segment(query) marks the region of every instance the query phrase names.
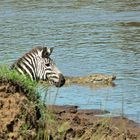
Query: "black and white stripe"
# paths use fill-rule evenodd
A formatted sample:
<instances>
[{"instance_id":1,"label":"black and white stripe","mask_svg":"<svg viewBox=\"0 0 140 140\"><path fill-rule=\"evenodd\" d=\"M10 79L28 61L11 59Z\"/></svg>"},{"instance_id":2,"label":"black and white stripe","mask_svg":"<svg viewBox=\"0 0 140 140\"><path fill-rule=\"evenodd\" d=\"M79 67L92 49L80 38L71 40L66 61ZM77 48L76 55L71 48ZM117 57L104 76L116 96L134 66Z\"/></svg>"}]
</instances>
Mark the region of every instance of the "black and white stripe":
<instances>
[{"instance_id":1,"label":"black and white stripe","mask_svg":"<svg viewBox=\"0 0 140 140\"><path fill-rule=\"evenodd\" d=\"M57 87L62 87L65 82L64 76L62 74L59 70L55 65L53 61L50 57L51 54L53 50L53 48L41 47L36 47L29 52L24 55L13 64L11 68L14 69L15 69L20 73L24 75L28 75L32 80L37 80L35 81L42 80L48 80L52 83Z\"/></svg>"}]
</instances>

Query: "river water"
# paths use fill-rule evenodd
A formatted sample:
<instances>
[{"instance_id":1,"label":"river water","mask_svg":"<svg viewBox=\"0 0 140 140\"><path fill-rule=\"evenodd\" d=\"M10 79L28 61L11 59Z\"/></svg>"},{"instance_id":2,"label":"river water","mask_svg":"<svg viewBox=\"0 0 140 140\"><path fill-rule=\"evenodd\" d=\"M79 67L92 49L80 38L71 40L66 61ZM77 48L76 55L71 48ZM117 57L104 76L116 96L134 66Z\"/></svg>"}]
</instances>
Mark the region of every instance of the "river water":
<instances>
[{"instance_id":1,"label":"river water","mask_svg":"<svg viewBox=\"0 0 140 140\"><path fill-rule=\"evenodd\" d=\"M42 93L42 97L45 102L53 103L61 105L69 104L70 105L77 105L81 108L94 109L105 109L110 111L112 115L124 115L140 123L140 1L138 0L59 0L48 0L47 2L44 0L24 0L20 1L16 0L4 0L0 2L0 64L6 64L10 65L17 59L36 45L46 45L49 47L55 47L52 57L61 71L68 76L84 76L93 73L113 74L117 76L116 85L115 87L109 87L95 88L73 85L60 88L58 92L56 88L50 87L46 92L48 97L44 98L46 94Z\"/></svg>"}]
</instances>

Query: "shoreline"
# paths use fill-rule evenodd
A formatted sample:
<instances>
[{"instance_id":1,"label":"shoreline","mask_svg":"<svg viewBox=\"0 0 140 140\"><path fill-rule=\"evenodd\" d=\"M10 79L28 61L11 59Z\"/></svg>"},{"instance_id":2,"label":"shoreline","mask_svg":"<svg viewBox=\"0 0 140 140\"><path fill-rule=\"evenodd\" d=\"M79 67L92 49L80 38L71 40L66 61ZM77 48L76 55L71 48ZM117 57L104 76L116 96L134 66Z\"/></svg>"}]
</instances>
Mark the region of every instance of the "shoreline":
<instances>
[{"instance_id":1,"label":"shoreline","mask_svg":"<svg viewBox=\"0 0 140 140\"><path fill-rule=\"evenodd\" d=\"M63 128L63 139L78 139L82 140L99 139L103 139L103 138L107 140L111 139L120 140L126 139L131 140L139 140L140 138L140 124L137 123L124 117L113 117L111 118L99 117L96 115L101 115L108 112L109 111L104 111L96 109L78 109L78 106L71 106L67 105L65 106L49 105L47 108L48 112L50 112L54 115L56 122L57 120L57 125L56 125L49 127L52 130L50 135L55 139L55 138L60 137L59 134L56 129L56 126L61 128L62 126Z\"/></svg>"}]
</instances>

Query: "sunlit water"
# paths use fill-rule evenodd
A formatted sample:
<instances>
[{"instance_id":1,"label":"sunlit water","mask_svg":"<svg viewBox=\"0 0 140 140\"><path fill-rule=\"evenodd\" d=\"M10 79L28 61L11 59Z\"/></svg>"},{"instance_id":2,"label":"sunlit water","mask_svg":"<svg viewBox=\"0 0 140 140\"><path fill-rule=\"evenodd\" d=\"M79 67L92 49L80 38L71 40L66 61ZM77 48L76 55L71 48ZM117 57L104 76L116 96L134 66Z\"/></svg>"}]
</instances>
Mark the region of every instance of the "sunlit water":
<instances>
[{"instance_id":1,"label":"sunlit water","mask_svg":"<svg viewBox=\"0 0 140 140\"><path fill-rule=\"evenodd\" d=\"M39 45L46 45L50 47L55 47L52 57L61 71L66 75L73 76L84 76L88 74L95 73L114 74L117 76L116 87L105 87L98 89L74 85L61 88L57 91L55 87L50 87L48 91L42 93L42 98L46 103L50 103L62 105L68 104L69 105L77 105L81 108L92 109L105 109L116 115L120 115L123 114L129 118L134 120L140 123L140 4L139 0L70 0L51 0L46 2L45 0L24 0L20 1L16 0L5 0L0 2L0 64L6 64L10 65L17 59L34 46Z\"/></svg>"}]
</instances>

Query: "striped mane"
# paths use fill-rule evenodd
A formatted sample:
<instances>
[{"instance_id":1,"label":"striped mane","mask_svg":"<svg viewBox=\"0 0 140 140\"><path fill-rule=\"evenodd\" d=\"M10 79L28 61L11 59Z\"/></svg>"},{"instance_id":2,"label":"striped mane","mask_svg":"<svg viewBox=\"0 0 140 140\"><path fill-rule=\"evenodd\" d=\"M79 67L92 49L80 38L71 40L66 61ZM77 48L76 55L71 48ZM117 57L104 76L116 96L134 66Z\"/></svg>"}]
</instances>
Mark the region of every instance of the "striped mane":
<instances>
[{"instance_id":1,"label":"striped mane","mask_svg":"<svg viewBox=\"0 0 140 140\"><path fill-rule=\"evenodd\" d=\"M19 63L23 61L23 59L30 55L33 56L31 55L35 55L41 57L43 57L41 55L43 51L47 53L47 48L46 47L38 46L34 48L33 49L26 53L21 57L17 60L16 61L14 64L12 64L11 68L13 68ZM46 53L46 57L43 58L46 58L48 57ZM40 52L40 53L39 54L39 52Z\"/></svg>"},{"instance_id":2,"label":"striped mane","mask_svg":"<svg viewBox=\"0 0 140 140\"><path fill-rule=\"evenodd\" d=\"M23 61L23 58L27 56L32 53L37 52L37 49L42 49L39 47L35 47L37 48L34 48L28 52L26 53L12 64L11 67L11 69L15 68L17 64Z\"/></svg>"}]
</instances>

